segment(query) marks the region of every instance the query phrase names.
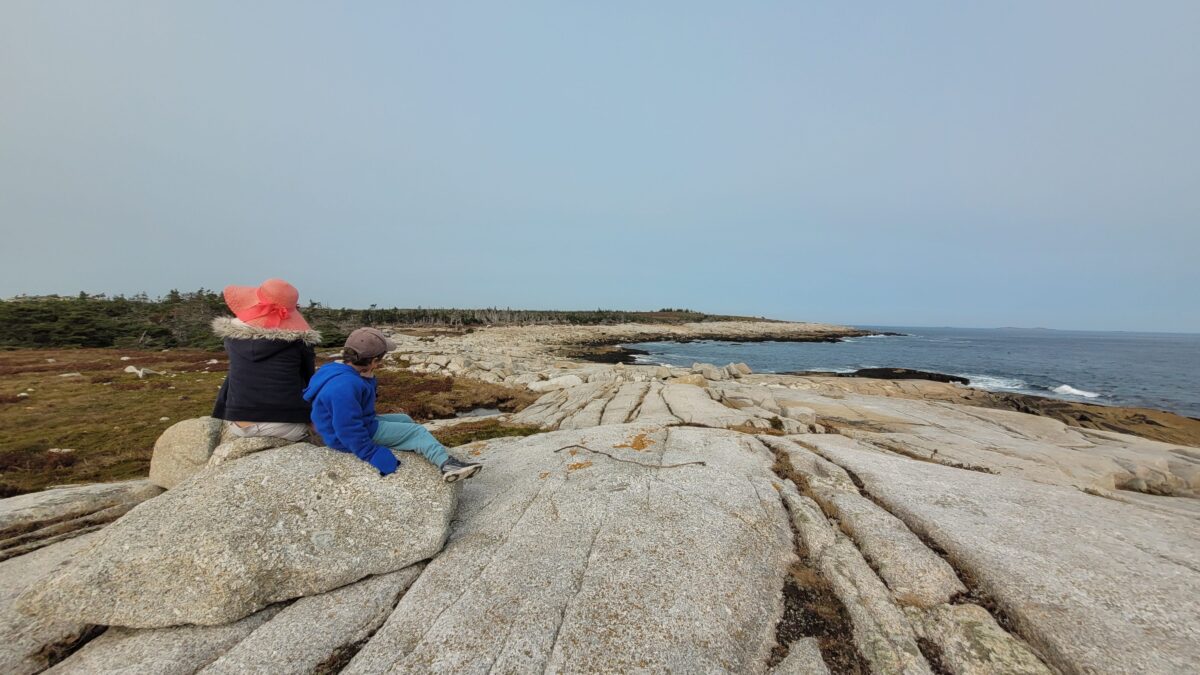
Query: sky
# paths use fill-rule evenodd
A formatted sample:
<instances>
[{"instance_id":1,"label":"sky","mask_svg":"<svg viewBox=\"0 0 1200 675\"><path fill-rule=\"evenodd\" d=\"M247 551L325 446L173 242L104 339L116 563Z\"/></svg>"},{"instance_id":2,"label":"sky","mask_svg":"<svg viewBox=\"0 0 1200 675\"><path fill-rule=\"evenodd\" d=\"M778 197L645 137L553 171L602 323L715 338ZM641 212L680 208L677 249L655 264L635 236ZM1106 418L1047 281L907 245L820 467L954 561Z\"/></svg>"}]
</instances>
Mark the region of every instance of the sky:
<instances>
[{"instance_id":1,"label":"sky","mask_svg":"<svg viewBox=\"0 0 1200 675\"><path fill-rule=\"evenodd\" d=\"M160 294L282 277L299 287L302 298L334 306L692 309L711 312L866 325L1002 326L1200 332L1200 5L1184 1L831 2L227 2L7 0L0 5L0 295L91 292Z\"/></svg>"}]
</instances>

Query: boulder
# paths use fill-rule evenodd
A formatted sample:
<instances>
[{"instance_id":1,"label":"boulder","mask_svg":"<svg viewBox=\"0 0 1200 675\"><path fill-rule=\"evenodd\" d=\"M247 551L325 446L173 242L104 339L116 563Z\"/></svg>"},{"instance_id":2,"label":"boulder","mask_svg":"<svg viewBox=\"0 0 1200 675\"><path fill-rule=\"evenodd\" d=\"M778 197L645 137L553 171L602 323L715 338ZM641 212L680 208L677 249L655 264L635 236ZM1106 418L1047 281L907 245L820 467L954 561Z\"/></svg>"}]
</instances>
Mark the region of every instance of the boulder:
<instances>
[{"instance_id":1,"label":"boulder","mask_svg":"<svg viewBox=\"0 0 1200 675\"><path fill-rule=\"evenodd\" d=\"M706 379L716 381L728 379L729 375L725 370L709 364L694 363L691 369L691 373L703 376Z\"/></svg>"},{"instance_id":2,"label":"boulder","mask_svg":"<svg viewBox=\"0 0 1200 675\"><path fill-rule=\"evenodd\" d=\"M294 443L286 439L271 437L235 437L222 443L215 448L206 466L211 468L261 451L284 446Z\"/></svg>"},{"instance_id":3,"label":"boulder","mask_svg":"<svg viewBox=\"0 0 1200 675\"><path fill-rule=\"evenodd\" d=\"M0 672L12 675L24 675L43 671L55 661L57 656L89 634L94 627L82 622L44 617L31 617L18 611L15 602L22 593L42 583L45 577L61 564L92 544L99 535L94 533L76 537L0 563L0 637Z\"/></svg>"},{"instance_id":4,"label":"boulder","mask_svg":"<svg viewBox=\"0 0 1200 675\"><path fill-rule=\"evenodd\" d=\"M220 439L223 421L210 417L201 417L176 423L164 431L155 444L150 466L149 481L168 490L174 487L205 467Z\"/></svg>"},{"instance_id":5,"label":"boulder","mask_svg":"<svg viewBox=\"0 0 1200 675\"><path fill-rule=\"evenodd\" d=\"M260 452L216 467L138 507L102 532L98 543L22 597L22 606L41 615L88 623L147 628L186 624L216 625L236 621L272 603L331 590L370 575L391 572L428 558L441 549L457 499L458 486L442 483L436 467L407 453L398 472L382 478L375 468L352 455L303 443Z\"/></svg>"},{"instance_id":6,"label":"boulder","mask_svg":"<svg viewBox=\"0 0 1200 675\"><path fill-rule=\"evenodd\" d=\"M684 384L699 387L705 387L708 383L704 375L698 373L694 373L671 378L665 381L668 384Z\"/></svg>"},{"instance_id":7,"label":"boulder","mask_svg":"<svg viewBox=\"0 0 1200 675\"><path fill-rule=\"evenodd\" d=\"M532 382L527 385L530 390L536 393L541 393L583 385L584 381L579 375L570 374L552 378L545 381Z\"/></svg>"},{"instance_id":8,"label":"boulder","mask_svg":"<svg viewBox=\"0 0 1200 675\"><path fill-rule=\"evenodd\" d=\"M783 416L795 420L804 424L813 424L817 422L815 411L799 402L788 399L781 399L777 398L776 402L779 408L779 413Z\"/></svg>"},{"instance_id":9,"label":"boulder","mask_svg":"<svg viewBox=\"0 0 1200 675\"><path fill-rule=\"evenodd\" d=\"M127 481L55 488L0 500L0 560L11 558L98 528L116 519L138 504L161 493L162 489L145 480Z\"/></svg>"}]
</instances>

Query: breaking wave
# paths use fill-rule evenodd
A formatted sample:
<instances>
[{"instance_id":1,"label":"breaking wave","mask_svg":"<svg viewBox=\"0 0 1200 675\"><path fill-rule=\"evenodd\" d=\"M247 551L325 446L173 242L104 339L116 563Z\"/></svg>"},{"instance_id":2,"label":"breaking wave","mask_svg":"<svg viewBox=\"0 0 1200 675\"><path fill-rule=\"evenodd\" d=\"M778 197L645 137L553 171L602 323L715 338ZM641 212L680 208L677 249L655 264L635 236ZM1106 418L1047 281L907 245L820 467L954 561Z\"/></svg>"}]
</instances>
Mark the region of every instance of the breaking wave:
<instances>
[{"instance_id":1,"label":"breaking wave","mask_svg":"<svg viewBox=\"0 0 1200 675\"><path fill-rule=\"evenodd\" d=\"M1075 388L1069 385L1064 384L1050 390L1054 392L1063 395L1068 395L1086 398L1096 398L1100 397L1100 393L1091 392Z\"/></svg>"},{"instance_id":2,"label":"breaking wave","mask_svg":"<svg viewBox=\"0 0 1200 675\"><path fill-rule=\"evenodd\" d=\"M991 391L1003 391L1024 392L1031 391L1030 385L1023 380L1016 378L1009 378L996 376L980 375L965 373L956 373L954 374L966 378L970 381L971 386Z\"/></svg>"}]
</instances>

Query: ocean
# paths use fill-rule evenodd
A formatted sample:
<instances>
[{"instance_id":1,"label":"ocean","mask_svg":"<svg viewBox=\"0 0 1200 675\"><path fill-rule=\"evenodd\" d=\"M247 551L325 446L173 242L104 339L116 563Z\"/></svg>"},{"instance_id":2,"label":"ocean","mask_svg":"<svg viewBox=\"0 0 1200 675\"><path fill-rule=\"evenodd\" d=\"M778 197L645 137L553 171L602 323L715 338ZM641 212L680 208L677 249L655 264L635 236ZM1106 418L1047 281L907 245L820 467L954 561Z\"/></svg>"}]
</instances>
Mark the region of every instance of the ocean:
<instances>
[{"instance_id":1,"label":"ocean","mask_svg":"<svg viewBox=\"0 0 1200 675\"><path fill-rule=\"evenodd\" d=\"M1017 392L1097 404L1148 407L1200 418L1200 334L1104 332L1033 329L983 329L859 326L864 329L904 335L851 338L838 343L744 342L637 343L624 346L651 352L637 357L639 363L689 366L695 362L714 363L744 362L757 372L820 371L851 372L862 368L900 367L957 375L970 379L972 386L999 392Z\"/></svg>"}]
</instances>

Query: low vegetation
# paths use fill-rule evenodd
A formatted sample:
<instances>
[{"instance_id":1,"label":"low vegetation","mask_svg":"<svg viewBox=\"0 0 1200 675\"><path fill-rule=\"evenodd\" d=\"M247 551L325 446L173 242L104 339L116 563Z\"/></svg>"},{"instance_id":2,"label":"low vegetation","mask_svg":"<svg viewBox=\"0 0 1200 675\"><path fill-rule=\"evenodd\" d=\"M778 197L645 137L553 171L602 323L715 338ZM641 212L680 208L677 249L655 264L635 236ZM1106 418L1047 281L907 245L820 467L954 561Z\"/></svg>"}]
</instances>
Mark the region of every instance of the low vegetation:
<instances>
[{"instance_id":1,"label":"low vegetation","mask_svg":"<svg viewBox=\"0 0 1200 675\"><path fill-rule=\"evenodd\" d=\"M487 419L473 422L465 422L446 429L434 432L434 436L444 445L451 448L474 442L507 437L524 437L539 433L540 429L536 427L522 426L505 424L495 419Z\"/></svg>"},{"instance_id":2,"label":"low vegetation","mask_svg":"<svg viewBox=\"0 0 1200 675\"><path fill-rule=\"evenodd\" d=\"M451 417L457 413L482 408L492 408L505 412L512 412L528 407L538 396L525 389L518 389L471 379L443 377L432 375L412 373L401 368L382 370L377 374L378 386L378 399L377 408L379 413L404 412L420 422Z\"/></svg>"},{"instance_id":3,"label":"low vegetation","mask_svg":"<svg viewBox=\"0 0 1200 675\"><path fill-rule=\"evenodd\" d=\"M117 480L146 476L155 440L167 427L181 420L209 414L228 365L223 351L188 350L86 349L0 350L0 498L61 484ZM421 421L454 416L456 412L482 407L514 411L527 406L535 397L531 393L484 382L420 375L398 369L379 373L379 412L404 411ZM526 435L522 428L509 428L493 423L470 423L446 438L455 444L506 435ZM124 371L128 366L156 371L141 377Z\"/></svg>"},{"instance_id":4,"label":"low vegetation","mask_svg":"<svg viewBox=\"0 0 1200 675\"><path fill-rule=\"evenodd\" d=\"M21 296L0 302L0 348L103 347L134 348L218 348L219 342L208 329L211 318L228 313L220 292L202 289L186 293L173 290L164 297L92 295L82 292L76 296ZM651 312L633 312L612 310L564 311L499 309L381 308L373 305L365 309L331 308L313 300L300 309L311 324L325 336L325 344L339 344L352 329L365 325L395 325L460 331L482 326L548 324L587 325L626 323L678 323L733 320L747 318L707 314L687 309L666 308Z\"/></svg>"}]
</instances>

